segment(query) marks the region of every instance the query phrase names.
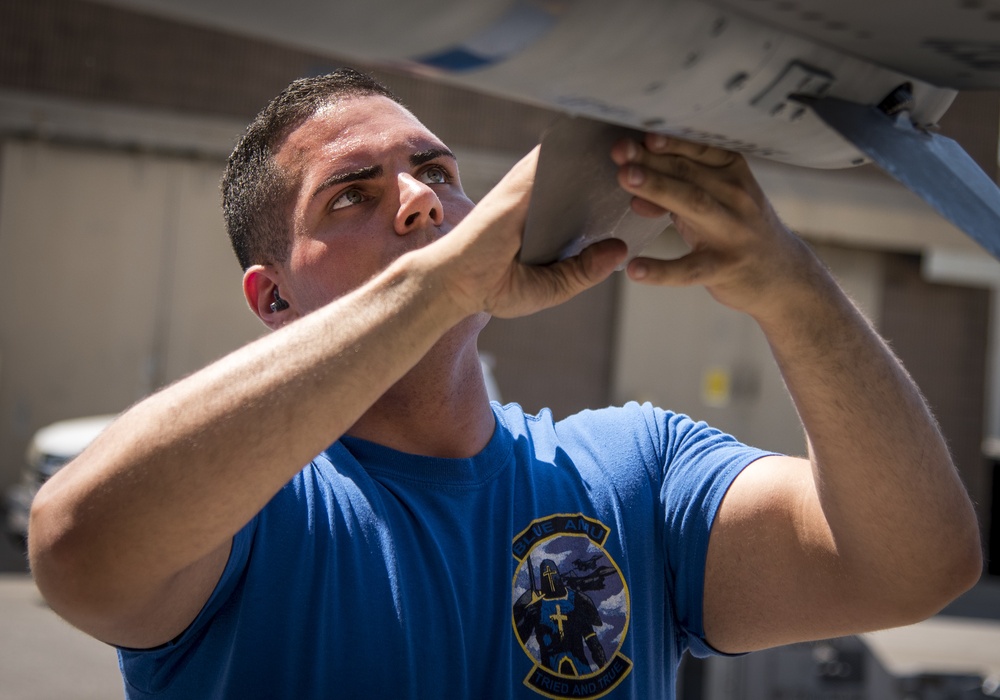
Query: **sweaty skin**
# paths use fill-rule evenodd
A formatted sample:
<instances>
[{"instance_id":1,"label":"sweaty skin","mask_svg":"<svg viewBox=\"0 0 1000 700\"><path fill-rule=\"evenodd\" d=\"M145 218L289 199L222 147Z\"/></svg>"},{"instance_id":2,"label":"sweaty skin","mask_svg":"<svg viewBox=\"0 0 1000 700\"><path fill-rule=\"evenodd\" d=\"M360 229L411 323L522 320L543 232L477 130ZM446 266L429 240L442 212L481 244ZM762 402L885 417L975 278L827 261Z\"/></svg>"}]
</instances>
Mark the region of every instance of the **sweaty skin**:
<instances>
[{"instance_id":1,"label":"sweaty skin","mask_svg":"<svg viewBox=\"0 0 1000 700\"><path fill-rule=\"evenodd\" d=\"M514 317L559 304L608 277L627 255L621 242L607 240L558 265L528 268L516 262L538 153L531 152L474 208L462 190L457 165L445 145L408 112L384 97L357 97L317 113L289 134L276 159L298 184L286 211L293 232L287 260L249 268L242 283L251 308L274 332L137 404L40 491L32 511L29 553L38 586L57 613L96 637L122 646L149 647L169 641L191 622L220 578L233 536L300 468L342 434L349 433L405 451L443 457L473 456L485 445L494 427L474 341L487 316ZM710 539L704 602L707 639L720 650L735 651L875 629L927 617L971 585L982 570L975 517L932 416L906 373L808 248L780 223L740 155L653 136L642 143L622 142L610 154L639 214L669 211L692 253L677 261L633 260L627 268L631 280L663 286L701 284L720 302L752 316L762 327L795 402L811 445L810 460L776 457L759 460L738 477L724 500ZM271 311L276 287L290 307Z\"/></svg>"}]
</instances>

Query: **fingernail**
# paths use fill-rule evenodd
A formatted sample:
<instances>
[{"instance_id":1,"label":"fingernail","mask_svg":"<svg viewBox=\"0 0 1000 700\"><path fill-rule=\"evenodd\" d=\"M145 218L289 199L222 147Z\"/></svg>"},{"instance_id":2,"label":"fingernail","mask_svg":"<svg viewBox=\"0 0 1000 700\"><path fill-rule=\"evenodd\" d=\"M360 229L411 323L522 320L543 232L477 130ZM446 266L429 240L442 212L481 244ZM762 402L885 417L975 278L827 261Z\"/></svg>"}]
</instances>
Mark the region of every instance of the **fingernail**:
<instances>
[{"instance_id":1,"label":"fingernail","mask_svg":"<svg viewBox=\"0 0 1000 700\"><path fill-rule=\"evenodd\" d=\"M648 272L648 266L644 263L635 259L629 266L628 270L632 278L638 280L647 276Z\"/></svg>"},{"instance_id":2,"label":"fingernail","mask_svg":"<svg viewBox=\"0 0 1000 700\"><path fill-rule=\"evenodd\" d=\"M634 166L629 166L627 173L627 181L630 186L638 186L642 184L644 180L644 174L641 168Z\"/></svg>"},{"instance_id":3,"label":"fingernail","mask_svg":"<svg viewBox=\"0 0 1000 700\"><path fill-rule=\"evenodd\" d=\"M638 155L638 146L635 142L630 139L625 143L626 160L630 162L635 160Z\"/></svg>"},{"instance_id":4,"label":"fingernail","mask_svg":"<svg viewBox=\"0 0 1000 700\"><path fill-rule=\"evenodd\" d=\"M665 147L668 143L668 139L665 135L659 134L653 134L649 136L649 146L654 149L661 149Z\"/></svg>"}]
</instances>

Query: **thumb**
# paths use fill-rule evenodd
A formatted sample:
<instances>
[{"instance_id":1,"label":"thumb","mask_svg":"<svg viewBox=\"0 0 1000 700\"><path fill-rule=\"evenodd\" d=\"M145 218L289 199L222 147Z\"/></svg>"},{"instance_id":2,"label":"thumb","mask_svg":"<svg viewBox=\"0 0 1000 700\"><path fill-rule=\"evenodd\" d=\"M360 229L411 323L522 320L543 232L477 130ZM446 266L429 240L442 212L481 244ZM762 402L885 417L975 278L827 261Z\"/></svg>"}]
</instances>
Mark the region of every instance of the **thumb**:
<instances>
[{"instance_id":1,"label":"thumb","mask_svg":"<svg viewBox=\"0 0 1000 700\"><path fill-rule=\"evenodd\" d=\"M579 268L579 274L582 283L589 287L601 282L622 265L628 254L628 247L624 241L614 238L608 238L590 245L579 254L563 262L575 261Z\"/></svg>"},{"instance_id":2,"label":"thumb","mask_svg":"<svg viewBox=\"0 0 1000 700\"><path fill-rule=\"evenodd\" d=\"M577 255L538 269L551 277L553 286L553 292L550 305L562 303L583 291L598 284L607 278L623 263L627 256L627 245L619 239L609 238L592 244Z\"/></svg>"}]
</instances>

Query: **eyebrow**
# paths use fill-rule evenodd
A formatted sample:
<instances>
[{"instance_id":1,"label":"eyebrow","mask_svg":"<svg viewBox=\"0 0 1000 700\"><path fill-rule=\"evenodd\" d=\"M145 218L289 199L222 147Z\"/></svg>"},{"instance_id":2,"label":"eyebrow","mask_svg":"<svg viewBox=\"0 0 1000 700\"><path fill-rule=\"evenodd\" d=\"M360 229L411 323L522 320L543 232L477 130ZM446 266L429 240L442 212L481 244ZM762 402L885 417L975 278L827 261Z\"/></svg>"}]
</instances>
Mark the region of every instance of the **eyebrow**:
<instances>
[{"instance_id":1,"label":"eyebrow","mask_svg":"<svg viewBox=\"0 0 1000 700\"><path fill-rule=\"evenodd\" d=\"M369 180L375 179L382 176L383 170L382 165L374 165L365 167L352 171L334 174L327 178L317 186L312 194L313 199L327 189L331 187L350 182Z\"/></svg>"},{"instance_id":2,"label":"eyebrow","mask_svg":"<svg viewBox=\"0 0 1000 700\"><path fill-rule=\"evenodd\" d=\"M319 184L314 190L311 198L314 199L324 191L332 187L350 182L373 180L383 175L383 169L381 165L374 165L361 168L356 170L332 175ZM447 157L457 161L454 153L445 148L432 148L414 153L409 157L410 164L415 167L441 157Z\"/></svg>"},{"instance_id":3,"label":"eyebrow","mask_svg":"<svg viewBox=\"0 0 1000 700\"><path fill-rule=\"evenodd\" d=\"M432 148L426 150L417 152L411 155L409 159L412 166L418 166L440 157L446 157L458 161L454 154L449 150L445 148Z\"/></svg>"}]
</instances>

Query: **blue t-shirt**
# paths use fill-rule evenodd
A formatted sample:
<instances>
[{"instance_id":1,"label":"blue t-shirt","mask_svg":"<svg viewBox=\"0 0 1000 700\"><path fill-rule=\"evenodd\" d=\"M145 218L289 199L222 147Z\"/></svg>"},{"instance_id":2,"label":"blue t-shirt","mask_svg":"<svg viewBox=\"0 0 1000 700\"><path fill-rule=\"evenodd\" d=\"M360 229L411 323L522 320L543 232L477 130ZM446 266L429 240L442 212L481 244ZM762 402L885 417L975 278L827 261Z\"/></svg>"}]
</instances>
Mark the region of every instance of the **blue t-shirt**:
<instances>
[{"instance_id":1,"label":"blue t-shirt","mask_svg":"<svg viewBox=\"0 0 1000 700\"><path fill-rule=\"evenodd\" d=\"M536 417L525 415L518 405L494 406L498 426L483 452L470 459L441 459L411 455L345 436L305 467L234 537L231 555L214 593L190 627L170 644L146 651L119 651L127 698L302 698L672 697L677 662L685 649L707 656L702 623L702 591L709 530L724 493L741 469L764 454L688 417L637 404L581 413L555 424L547 410Z\"/></svg>"}]
</instances>

